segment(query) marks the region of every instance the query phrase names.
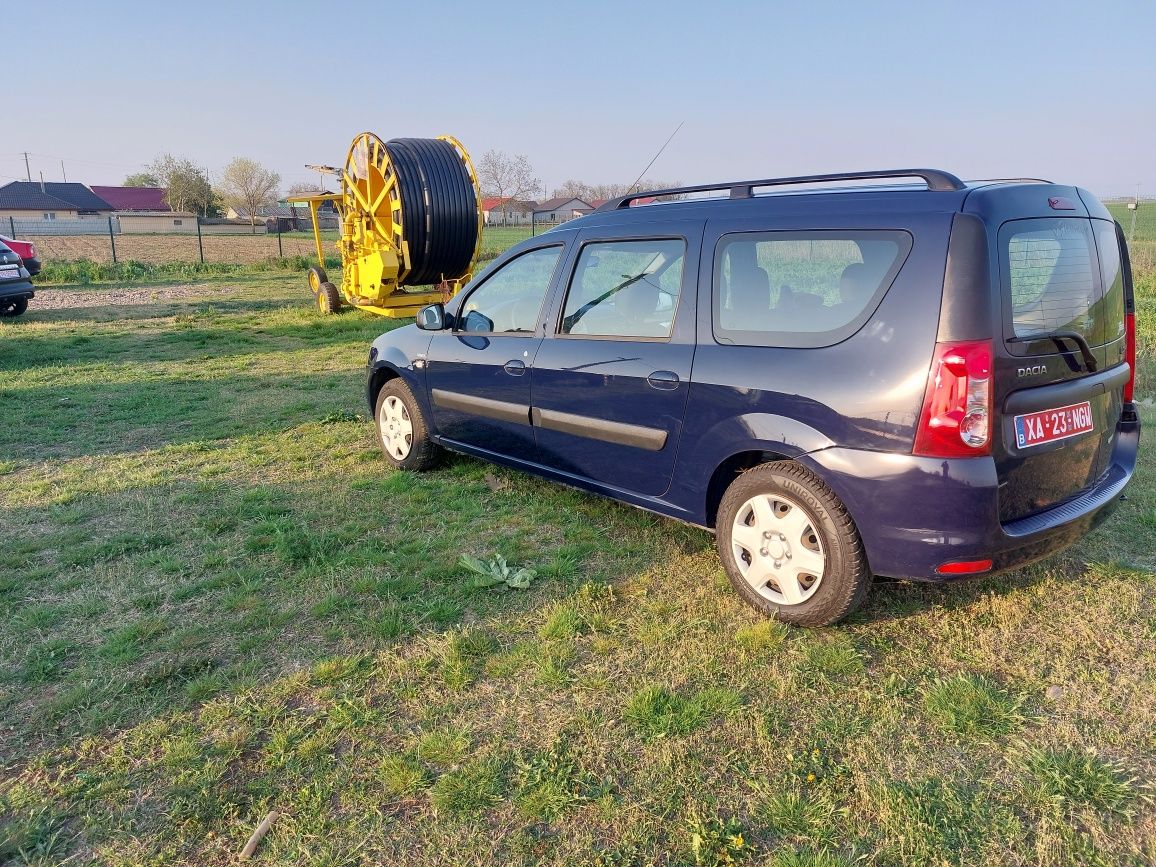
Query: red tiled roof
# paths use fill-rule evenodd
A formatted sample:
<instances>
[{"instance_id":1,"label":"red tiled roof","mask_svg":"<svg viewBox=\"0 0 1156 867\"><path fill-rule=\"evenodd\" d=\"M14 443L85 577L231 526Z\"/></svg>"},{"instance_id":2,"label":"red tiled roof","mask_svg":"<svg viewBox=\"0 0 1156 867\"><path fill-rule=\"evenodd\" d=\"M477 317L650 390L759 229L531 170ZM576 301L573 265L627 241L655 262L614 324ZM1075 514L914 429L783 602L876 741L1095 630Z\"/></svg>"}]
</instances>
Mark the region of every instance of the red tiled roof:
<instances>
[{"instance_id":1,"label":"red tiled roof","mask_svg":"<svg viewBox=\"0 0 1156 867\"><path fill-rule=\"evenodd\" d=\"M167 190L163 188L148 187L94 186L90 188L99 196L111 205L114 210L123 211L172 211L166 197Z\"/></svg>"}]
</instances>

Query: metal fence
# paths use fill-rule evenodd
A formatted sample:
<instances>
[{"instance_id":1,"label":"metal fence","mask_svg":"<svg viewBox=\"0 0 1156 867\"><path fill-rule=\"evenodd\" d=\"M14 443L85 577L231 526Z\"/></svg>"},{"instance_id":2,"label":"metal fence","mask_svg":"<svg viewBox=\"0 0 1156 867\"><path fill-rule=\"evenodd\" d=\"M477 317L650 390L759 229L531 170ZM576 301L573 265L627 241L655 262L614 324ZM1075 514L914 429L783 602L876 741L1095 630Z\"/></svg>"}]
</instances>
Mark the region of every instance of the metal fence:
<instances>
[{"instance_id":1,"label":"metal fence","mask_svg":"<svg viewBox=\"0 0 1156 867\"><path fill-rule=\"evenodd\" d=\"M9 217L0 218L0 233L34 242L42 262L87 260L99 263L133 261L154 264L179 263L251 263L276 258L300 256L316 258L312 232L268 231L264 222L255 227L198 218L182 217L180 225L168 224L162 232L133 231L115 216L88 219L66 220L22 220ZM323 237L336 239L336 232L324 232Z\"/></svg>"},{"instance_id":2,"label":"metal fence","mask_svg":"<svg viewBox=\"0 0 1156 867\"><path fill-rule=\"evenodd\" d=\"M134 261L151 264L186 263L255 263L277 258L298 257L316 259L316 248L312 231L277 231L282 227L276 223L269 232L264 224L257 224L255 232L248 225L184 217L180 226L168 226L164 232L131 231L130 221L113 216L75 220L23 220L0 216L0 234L33 241L43 262L59 262L85 260L100 263ZM489 260L514 244L559 224L484 226L480 259ZM338 255L335 245L338 235L337 230L322 230L323 246L327 257Z\"/></svg>"}]
</instances>

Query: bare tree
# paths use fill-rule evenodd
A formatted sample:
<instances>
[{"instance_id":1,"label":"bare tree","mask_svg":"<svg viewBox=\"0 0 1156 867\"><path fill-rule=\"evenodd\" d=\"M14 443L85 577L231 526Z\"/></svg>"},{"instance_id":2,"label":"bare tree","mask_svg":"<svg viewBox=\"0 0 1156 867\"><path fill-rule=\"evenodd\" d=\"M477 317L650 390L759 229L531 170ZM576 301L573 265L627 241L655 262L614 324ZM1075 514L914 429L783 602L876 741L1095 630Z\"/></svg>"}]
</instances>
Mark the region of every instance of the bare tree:
<instances>
[{"instance_id":1,"label":"bare tree","mask_svg":"<svg viewBox=\"0 0 1156 867\"><path fill-rule=\"evenodd\" d=\"M147 168L148 179L155 181L154 185L166 188L166 199L173 210L193 212L205 216L211 215L215 207L215 198L206 171L188 158L178 158L166 153L159 156Z\"/></svg>"},{"instance_id":2,"label":"bare tree","mask_svg":"<svg viewBox=\"0 0 1156 867\"><path fill-rule=\"evenodd\" d=\"M136 172L125 177L122 185L126 187L161 187L160 182L156 175L149 171Z\"/></svg>"},{"instance_id":3,"label":"bare tree","mask_svg":"<svg viewBox=\"0 0 1156 867\"><path fill-rule=\"evenodd\" d=\"M483 194L488 197L495 197L505 200L530 200L540 186L539 178L534 177L532 167L526 155L511 155L491 149L483 155L477 164L477 171Z\"/></svg>"},{"instance_id":4,"label":"bare tree","mask_svg":"<svg viewBox=\"0 0 1156 867\"><path fill-rule=\"evenodd\" d=\"M561 186L553 191L553 197L579 198L589 203L595 200L605 200L628 193L630 185L623 183L613 183L591 184L578 180L570 179ZM638 182L631 192L677 187L680 182L676 181L665 181L646 178ZM660 198L667 199L676 199L684 197L678 194Z\"/></svg>"},{"instance_id":5,"label":"bare tree","mask_svg":"<svg viewBox=\"0 0 1156 867\"><path fill-rule=\"evenodd\" d=\"M324 191L320 189L317 183L309 182L298 182L289 186L287 190L287 196L322 194Z\"/></svg>"},{"instance_id":6,"label":"bare tree","mask_svg":"<svg viewBox=\"0 0 1156 867\"><path fill-rule=\"evenodd\" d=\"M254 160L242 157L238 157L228 164L222 173L218 186L221 197L226 205L235 209L244 209L248 214L254 234L258 211L276 204L281 175L264 168Z\"/></svg>"}]
</instances>

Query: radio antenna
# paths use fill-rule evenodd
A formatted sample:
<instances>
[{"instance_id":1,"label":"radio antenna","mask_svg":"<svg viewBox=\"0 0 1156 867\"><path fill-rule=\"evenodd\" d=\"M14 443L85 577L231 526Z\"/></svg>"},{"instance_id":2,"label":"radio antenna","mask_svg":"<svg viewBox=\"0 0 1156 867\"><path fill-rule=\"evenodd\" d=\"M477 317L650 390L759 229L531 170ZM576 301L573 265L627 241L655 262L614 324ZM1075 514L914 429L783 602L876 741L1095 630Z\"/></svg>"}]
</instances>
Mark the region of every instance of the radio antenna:
<instances>
[{"instance_id":1,"label":"radio antenna","mask_svg":"<svg viewBox=\"0 0 1156 867\"><path fill-rule=\"evenodd\" d=\"M685 123L685 120L678 125L655 155L643 170L633 184L627 189L626 194L633 192L643 178L646 173L661 155L668 145Z\"/></svg>"}]
</instances>

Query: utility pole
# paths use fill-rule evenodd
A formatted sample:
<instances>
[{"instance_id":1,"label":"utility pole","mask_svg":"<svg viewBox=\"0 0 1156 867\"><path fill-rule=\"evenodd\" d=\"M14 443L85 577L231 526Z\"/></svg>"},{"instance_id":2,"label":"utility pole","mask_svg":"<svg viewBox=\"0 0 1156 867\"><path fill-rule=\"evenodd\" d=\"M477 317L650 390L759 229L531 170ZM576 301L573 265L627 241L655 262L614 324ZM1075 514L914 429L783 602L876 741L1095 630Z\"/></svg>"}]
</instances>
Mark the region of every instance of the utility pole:
<instances>
[{"instance_id":1,"label":"utility pole","mask_svg":"<svg viewBox=\"0 0 1156 867\"><path fill-rule=\"evenodd\" d=\"M29 163L29 152L23 152L24 159L26 164L26 177L28 182L32 182Z\"/></svg>"},{"instance_id":2,"label":"utility pole","mask_svg":"<svg viewBox=\"0 0 1156 867\"><path fill-rule=\"evenodd\" d=\"M1128 243L1134 243L1136 230L1138 203L1140 184L1136 184L1136 191L1133 202L1130 206L1131 214L1131 222Z\"/></svg>"},{"instance_id":3,"label":"utility pole","mask_svg":"<svg viewBox=\"0 0 1156 867\"><path fill-rule=\"evenodd\" d=\"M61 160L61 165L63 180L67 184L67 175L65 169L64 162L65 161Z\"/></svg>"}]
</instances>

